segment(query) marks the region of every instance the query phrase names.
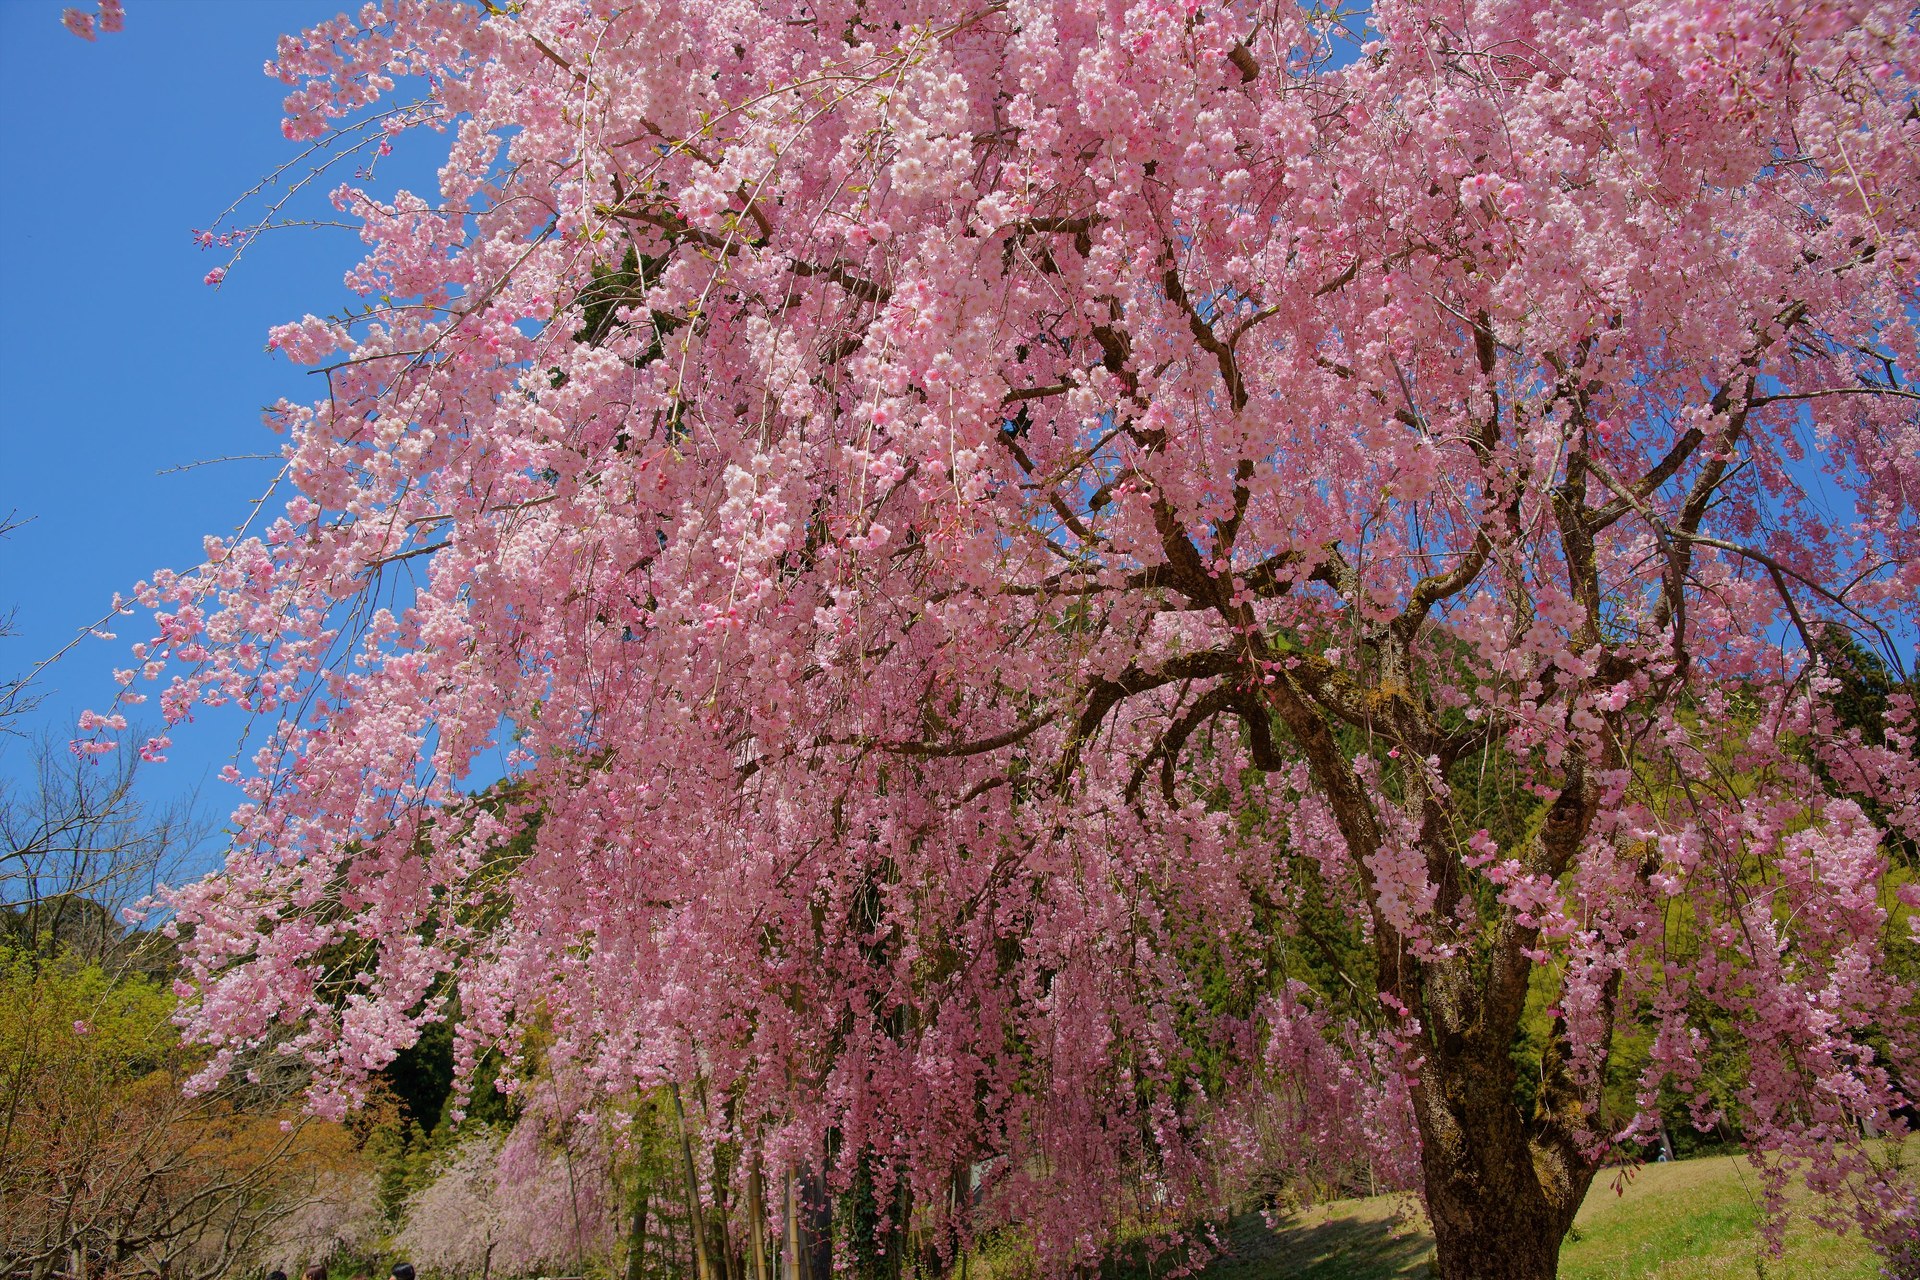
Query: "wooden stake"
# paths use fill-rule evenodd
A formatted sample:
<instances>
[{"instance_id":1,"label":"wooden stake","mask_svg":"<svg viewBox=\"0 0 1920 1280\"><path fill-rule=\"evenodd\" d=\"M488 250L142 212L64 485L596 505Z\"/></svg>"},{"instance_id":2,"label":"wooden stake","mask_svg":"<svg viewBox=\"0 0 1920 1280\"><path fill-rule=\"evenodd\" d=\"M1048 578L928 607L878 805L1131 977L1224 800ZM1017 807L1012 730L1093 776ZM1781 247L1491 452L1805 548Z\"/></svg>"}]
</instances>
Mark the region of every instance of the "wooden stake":
<instances>
[{"instance_id":1,"label":"wooden stake","mask_svg":"<svg viewBox=\"0 0 1920 1280\"><path fill-rule=\"evenodd\" d=\"M785 1176L785 1248L787 1256L787 1272L785 1280L805 1280L804 1269L805 1253L799 1240L799 1217L798 1213L795 1176L790 1170Z\"/></svg>"},{"instance_id":2,"label":"wooden stake","mask_svg":"<svg viewBox=\"0 0 1920 1280\"><path fill-rule=\"evenodd\" d=\"M762 1179L757 1157L749 1170L747 1186L747 1213L749 1221L749 1236L753 1267L753 1280L768 1280L765 1251L765 1212Z\"/></svg>"},{"instance_id":3,"label":"wooden stake","mask_svg":"<svg viewBox=\"0 0 1920 1280\"><path fill-rule=\"evenodd\" d=\"M675 1112L681 1150L690 1226L694 1248L697 1280L714 1280L707 1244L704 1217L702 1210L694 1160L678 1083L669 1083L669 1090Z\"/></svg>"}]
</instances>

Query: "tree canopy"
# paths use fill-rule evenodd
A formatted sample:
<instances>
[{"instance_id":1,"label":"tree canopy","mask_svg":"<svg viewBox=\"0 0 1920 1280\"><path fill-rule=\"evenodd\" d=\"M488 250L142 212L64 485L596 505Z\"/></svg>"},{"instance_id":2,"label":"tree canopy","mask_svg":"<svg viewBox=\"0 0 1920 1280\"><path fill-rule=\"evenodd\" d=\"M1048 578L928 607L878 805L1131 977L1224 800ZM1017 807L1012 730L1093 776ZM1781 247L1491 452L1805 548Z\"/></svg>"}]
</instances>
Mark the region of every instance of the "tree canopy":
<instances>
[{"instance_id":1,"label":"tree canopy","mask_svg":"<svg viewBox=\"0 0 1920 1280\"><path fill-rule=\"evenodd\" d=\"M913 1212L958 1233L1017 1217L1055 1272L1088 1260L1118 1223L1170 1223L1262 1140L1253 1100L1279 1083L1308 1091L1299 1143L1323 1103L1408 1152L1448 1276L1540 1276L1612 1144L1652 1132L1663 1097L1704 1124L1727 1112L1760 1149L1807 1163L1883 1234L1911 1219L1912 1189L1874 1166L1862 1132L1902 1132L1916 1081L1912 969L1893 962L1915 894L1888 838L1920 834L1911 686L1864 694L1849 641L1896 676L1920 595L1915 305L1920 39L1910 7L1741 0L1391 0L1352 20L1312 6L1072 0L460 4L396 0L281 42L288 136L371 153L443 139L437 192L333 191L367 246L352 310L275 329L277 349L326 373L325 398L282 405L284 507L134 594L156 622L123 683L177 724L204 702L236 702L281 726L248 772L226 870L176 898L199 991L193 1033L229 1053L282 1034L317 1072L316 1106L343 1107L458 996L455 1061L538 1034L543 1054L607 1093L699 1082L698 1124L746 1153L726 1179L817 1175L870 1198L881 1237ZM1623 1132L1601 1109L1625 1018L1650 1027ZM89 718L104 747L122 711Z\"/></svg>"}]
</instances>

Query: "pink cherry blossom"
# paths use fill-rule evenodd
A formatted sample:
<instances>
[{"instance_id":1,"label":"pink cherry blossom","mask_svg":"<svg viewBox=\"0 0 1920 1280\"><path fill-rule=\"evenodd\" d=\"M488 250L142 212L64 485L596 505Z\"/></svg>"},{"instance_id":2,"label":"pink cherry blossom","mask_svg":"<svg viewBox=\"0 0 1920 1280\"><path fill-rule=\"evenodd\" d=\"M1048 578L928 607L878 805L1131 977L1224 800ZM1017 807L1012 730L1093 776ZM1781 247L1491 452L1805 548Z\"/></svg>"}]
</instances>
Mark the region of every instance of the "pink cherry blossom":
<instances>
[{"instance_id":1,"label":"pink cherry blossom","mask_svg":"<svg viewBox=\"0 0 1920 1280\"><path fill-rule=\"evenodd\" d=\"M1669 1121L1737 1124L1781 1190L1794 1169L1892 1248L1916 1206L1864 1135L1903 1132L1920 1065L1912 983L1885 949L1914 919L1892 864L1920 828L1913 705L1896 693L1877 724L1841 723L1821 638L1839 627L1884 651L1920 627L1918 31L1902 6L1723 1L1390 0L1348 32L1317 7L1035 0L949 5L394 1L281 40L286 135L433 142L446 156L432 193L340 184L331 198L367 248L338 300L272 332L276 348L327 373L327 395L272 410L287 458L277 509L195 568L157 572L133 597L151 619L139 680L171 727L212 701L277 725L244 771L226 870L176 894L209 1076L269 1039L313 1068L316 1108L339 1111L429 1022L454 1016L463 1081L497 1047L516 1091L559 1061L599 1097L682 1084L699 1141L733 1143L769 1174L898 1197L952 1245L1017 1221L1049 1274L1089 1264L1117 1229L1192 1221L1250 1181L1342 1166L1333 1122L1369 1135L1372 1177L1423 1191L1446 1276L1551 1275L1560 1237L1602 1160ZM1603 1109L1616 1027L1633 1018L1655 1033L1634 1116ZM1554 1011L1537 1061L1539 1113L1518 1113L1512 1050L1536 984ZM430 104L390 114L398 76L433 86Z\"/></svg>"},{"instance_id":2,"label":"pink cherry blossom","mask_svg":"<svg viewBox=\"0 0 1920 1280\"><path fill-rule=\"evenodd\" d=\"M97 13L73 7L66 8L61 15L62 24L74 34L90 42L96 40L98 32L119 33L124 27L124 0L99 0Z\"/></svg>"}]
</instances>

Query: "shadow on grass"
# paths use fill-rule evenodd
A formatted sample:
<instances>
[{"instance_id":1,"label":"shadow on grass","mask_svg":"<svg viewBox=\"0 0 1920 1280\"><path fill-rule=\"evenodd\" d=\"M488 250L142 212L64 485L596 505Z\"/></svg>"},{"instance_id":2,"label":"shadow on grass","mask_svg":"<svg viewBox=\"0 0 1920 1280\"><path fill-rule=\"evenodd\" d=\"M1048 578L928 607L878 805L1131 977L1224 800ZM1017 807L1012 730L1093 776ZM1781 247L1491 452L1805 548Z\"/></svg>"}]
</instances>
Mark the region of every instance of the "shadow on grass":
<instances>
[{"instance_id":1,"label":"shadow on grass","mask_svg":"<svg viewBox=\"0 0 1920 1280\"><path fill-rule=\"evenodd\" d=\"M1297 1218L1280 1222L1277 1230L1269 1232L1257 1214L1236 1221L1231 1235L1232 1255L1216 1264L1221 1272L1249 1277L1256 1268L1269 1274L1312 1280L1387 1280L1428 1276L1432 1243L1428 1235L1391 1214L1369 1219L1344 1217L1314 1221Z\"/></svg>"},{"instance_id":2,"label":"shadow on grass","mask_svg":"<svg viewBox=\"0 0 1920 1280\"><path fill-rule=\"evenodd\" d=\"M1272 1230L1258 1213L1237 1216L1222 1233L1223 1252L1200 1272L1203 1280L1424 1280L1430 1275L1431 1238L1417 1226L1377 1201L1366 1204L1366 1211L1329 1218L1312 1211L1281 1220ZM1136 1256L1129 1264L1102 1268L1102 1280L1156 1280L1178 1266L1178 1253L1164 1255L1150 1267Z\"/></svg>"}]
</instances>

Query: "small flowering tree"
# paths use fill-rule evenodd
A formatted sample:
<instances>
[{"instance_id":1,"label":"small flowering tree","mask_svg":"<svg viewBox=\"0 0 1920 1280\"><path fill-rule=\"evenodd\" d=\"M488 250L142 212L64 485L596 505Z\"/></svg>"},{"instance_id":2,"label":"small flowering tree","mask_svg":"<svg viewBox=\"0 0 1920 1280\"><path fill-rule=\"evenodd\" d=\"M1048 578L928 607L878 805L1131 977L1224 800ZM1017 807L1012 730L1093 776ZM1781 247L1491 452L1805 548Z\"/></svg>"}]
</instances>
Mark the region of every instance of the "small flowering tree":
<instances>
[{"instance_id":1,"label":"small flowering tree","mask_svg":"<svg viewBox=\"0 0 1920 1280\"><path fill-rule=\"evenodd\" d=\"M495 1182L501 1136L482 1129L465 1137L436 1169L432 1180L408 1198L405 1208L406 1221L394 1241L395 1247L426 1269L443 1274L486 1277L492 1274L494 1255L501 1241L500 1220L501 1198Z\"/></svg>"},{"instance_id":2,"label":"small flowering tree","mask_svg":"<svg viewBox=\"0 0 1920 1280\"><path fill-rule=\"evenodd\" d=\"M585 1259L606 1254L610 1243L613 1182L610 1139L601 1125L564 1113L550 1084L535 1091L533 1102L508 1132L480 1128L459 1140L429 1182L408 1199L395 1247L420 1265L446 1275L485 1277L527 1275L549 1268L575 1274Z\"/></svg>"},{"instance_id":3,"label":"small flowering tree","mask_svg":"<svg viewBox=\"0 0 1920 1280\"><path fill-rule=\"evenodd\" d=\"M1411 1129L1444 1276L1543 1277L1615 1133L1598 1111L1620 1020L1652 1020L1642 1127L1664 1093L1711 1122L1703 1059L1744 1064L1727 1106L1759 1150L1805 1164L1887 1231L1912 1195L1871 1168L1861 1131L1898 1132L1916 1084L1905 877L1887 838L1920 829L1913 702L1894 695L1868 733L1835 720L1817 638L1837 626L1890 657L1917 620L1916 232L1919 36L1908 8L1875 2L1391 0L1354 31L1318 8L1164 0L684 4L391 2L282 41L289 136L374 144L428 129L447 139L437 193L333 193L369 250L349 279L364 308L276 329L273 345L327 375L327 397L274 412L288 438L282 514L136 593L158 622L123 681L177 723L202 703L236 702L281 724L248 773L227 871L179 895L199 992L194 1034L234 1051L294 1023L323 1107L342 1105L458 991L462 1062L525 1031L609 1091L700 1081L705 1135L750 1153L736 1167L858 1191L879 1245L997 1211L1027 1223L1050 1270L1086 1260L1118 1219L1173 1221L1213 1192L1208 1133L1261 1053ZM1310 899L1350 931L1349 1005L1298 992L1292 914ZM1365 1087L1297 1038L1296 1017L1318 1020ZM1551 1011L1523 1073L1514 1053L1531 992ZM400 74L432 86L426 104L378 106ZM476 771L500 751L510 780L475 801Z\"/></svg>"},{"instance_id":4,"label":"small flowering tree","mask_svg":"<svg viewBox=\"0 0 1920 1280\"><path fill-rule=\"evenodd\" d=\"M291 1205L273 1227L265 1244L255 1250L253 1260L291 1274L340 1255L365 1256L375 1247L385 1225L379 1201L378 1177L371 1168L349 1168L322 1172L313 1177L310 1185L287 1197Z\"/></svg>"}]
</instances>

